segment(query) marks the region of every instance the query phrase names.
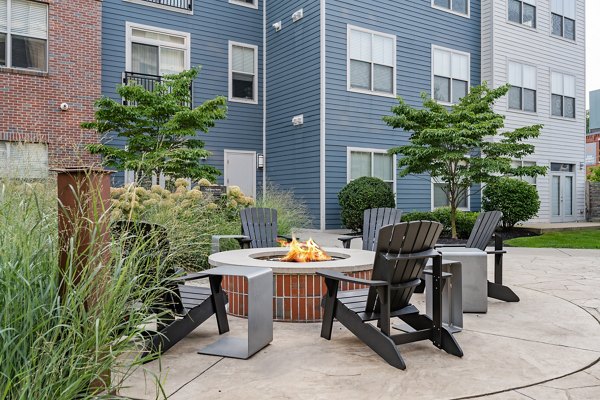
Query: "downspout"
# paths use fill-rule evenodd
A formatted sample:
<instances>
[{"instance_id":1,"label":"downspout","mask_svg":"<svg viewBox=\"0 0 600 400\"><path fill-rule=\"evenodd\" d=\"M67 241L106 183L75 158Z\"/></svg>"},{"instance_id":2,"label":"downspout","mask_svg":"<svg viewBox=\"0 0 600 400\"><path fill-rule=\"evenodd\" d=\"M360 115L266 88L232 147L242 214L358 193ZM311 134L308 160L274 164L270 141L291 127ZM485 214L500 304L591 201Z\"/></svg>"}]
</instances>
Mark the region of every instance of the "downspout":
<instances>
[{"instance_id":1,"label":"downspout","mask_svg":"<svg viewBox=\"0 0 600 400\"><path fill-rule=\"evenodd\" d=\"M320 88L320 230L324 231L326 227L326 163L326 76L326 29L326 0L320 0Z\"/></svg>"},{"instance_id":2,"label":"downspout","mask_svg":"<svg viewBox=\"0 0 600 400\"><path fill-rule=\"evenodd\" d=\"M262 95L263 99L262 144L262 150L264 158L262 188L263 195L266 187L267 177L266 178L267 171L268 159L266 149L267 116L267 94L266 90L267 70L267 55L266 57L267 50L266 27L267 15L266 11L267 7L267 0L263 0L263 89L263 93Z\"/></svg>"}]
</instances>

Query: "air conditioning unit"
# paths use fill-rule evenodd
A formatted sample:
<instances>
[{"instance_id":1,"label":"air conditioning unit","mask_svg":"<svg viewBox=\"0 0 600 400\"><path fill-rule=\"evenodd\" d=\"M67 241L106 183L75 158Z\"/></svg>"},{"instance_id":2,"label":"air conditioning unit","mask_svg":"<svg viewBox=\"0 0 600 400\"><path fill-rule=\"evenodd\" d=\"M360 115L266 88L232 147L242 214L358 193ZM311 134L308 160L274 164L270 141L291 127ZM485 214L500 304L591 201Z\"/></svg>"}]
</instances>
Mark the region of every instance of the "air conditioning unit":
<instances>
[{"instance_id":1,"label":"air conditioning unit","mask_svg":"<svg viewBox=\"0 0 600 400\"><path fill-rule=\"evenodd\" d=\"M292 21L295 22L303 18L303 9L300 9L293 13L292 17Z\"/></svg>"}]
</instances>

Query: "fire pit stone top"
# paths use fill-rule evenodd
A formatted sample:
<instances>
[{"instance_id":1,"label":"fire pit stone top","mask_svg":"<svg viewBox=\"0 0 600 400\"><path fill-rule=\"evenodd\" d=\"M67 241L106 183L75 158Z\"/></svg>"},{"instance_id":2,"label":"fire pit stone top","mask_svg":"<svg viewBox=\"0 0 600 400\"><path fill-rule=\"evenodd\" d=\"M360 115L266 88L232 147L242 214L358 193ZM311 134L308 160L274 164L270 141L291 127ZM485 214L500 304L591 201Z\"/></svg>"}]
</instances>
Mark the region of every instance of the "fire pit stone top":
<instances>
[{"instance_id":1,"label":"fire pit stone top","mask_svg":"<svg viewBox=\"0 0 600 400\"><path fill-rule=\"evenodd\" d=\"M323 261L299 263L267 260L261 258L279 257L283 256L287 253L288 249L284 247L269 248L246 249L227 251L216 253L209 256L209 263L213 266L223 266L227 265L270 268L276 273L314 274L316 270L323 269L328 269L341 272L347 272L362 271L372 266L374 258L374 252L355 249L333 248L324 248L328 255L335 258L329 261Z\"/></svg>"}]
</instances>

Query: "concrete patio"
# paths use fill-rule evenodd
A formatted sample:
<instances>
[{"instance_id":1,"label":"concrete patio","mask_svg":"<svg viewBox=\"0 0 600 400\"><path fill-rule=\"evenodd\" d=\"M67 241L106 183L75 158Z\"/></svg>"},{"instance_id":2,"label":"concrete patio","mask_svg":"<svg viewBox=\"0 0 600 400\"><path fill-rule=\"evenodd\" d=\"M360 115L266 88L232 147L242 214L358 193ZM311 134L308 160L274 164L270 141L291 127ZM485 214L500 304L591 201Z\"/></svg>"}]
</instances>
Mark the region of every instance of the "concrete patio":
<instances>
[{"instance_id":1,"label":"concrete patio","mask_svg":"<svg viewBox=\"0 0 600 400\"><path fill-rule=\"evenodd\" d=\"M577 250L509 248L505 260L505 281L521 298L521 303L505 303L490 299L488 314L465 314L465 330L455 335L465 354L461 359L447 354L427 342L422 342L399 346L408 368L404 372L391 367L344 328L336 322L331 342L320 338L320 324L275 323L273 343L247 361L196 354L197 350L217 339L216 321L209 320L161 358L136 371L128 381L129 387L119 394L139 399L161 398L166 395L171 399L397 399L448 399L481 398L500 400L600 399L600 251ZM335 235L306 231L298 234L304 239L312 236L325 246L338 245ZM229 318L233 335L245 326L245 319ZM153 374L159 374L162 384L162 394L153 384ZM413 298L416 305L424 312L424 297L420 295ZM490 257L489 271L493 270Z\"/></svg>"}]
</instances>

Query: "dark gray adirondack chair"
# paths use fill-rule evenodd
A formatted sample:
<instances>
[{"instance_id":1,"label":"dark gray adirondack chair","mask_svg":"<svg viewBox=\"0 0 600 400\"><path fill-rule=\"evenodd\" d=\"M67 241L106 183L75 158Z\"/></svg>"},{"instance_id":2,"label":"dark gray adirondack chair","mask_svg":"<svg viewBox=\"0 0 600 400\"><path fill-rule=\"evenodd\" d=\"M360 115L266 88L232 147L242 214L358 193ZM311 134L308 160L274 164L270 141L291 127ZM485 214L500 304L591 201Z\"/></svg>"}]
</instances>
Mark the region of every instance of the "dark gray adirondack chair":
<instances>
[{"instance_id":1,"label":"dark gray adirondack chair","mask_svg":"<svg viewBox=\"0 0 600 400\"><path fill-rule=\"evenodd\" d=\"M391 365L397 368L406 369L405 364L398 350L397 345L423 340L431 340L435 346L451 354L462 357L463 352L451 333L442 324L442 299L441 295L444 283L451 274L442 273L442 255L433 248L442 230L442 224L424 220L385 226L379 229L375 258L371 280L358 279L335 271L320 270L316 273L324 277L327 288L327 292L323 299L324 313L321 333L321 337L330 340L334 318L347 328ZM420 282L419 277L423 272L429 258L433 258L433 319L421 314L418 309L409 303L415 288ZM391 317L399 317L416 331L391 335ZM348 291L338 291L339 285L342 281L365 285L368 289ZM378 320L378 329L367 321Z\"/></svg>"},{"instance_id":2,"label":"dark gray adirondack chair","mask_svg":"<svg viewBox=\"0 0 600 400\"><path fill-rule=\"evenodd\" d=\"M209 318L216 315L219 334L227 333L229 329L225 306L227 298L221 287L222 276L210 276L200 273L186 275L171 268L167 267L165 273L166 286L165 293L160 296L158 302L150 311L157 315L157 331L149 331L144 346L144 355L164 353ZM144 244L144 253L138 257L148 257L148 265L155 265L167 257L169 250L166 229L159 225L143 222L117 221L110 227L114 237L123 247L123 252L126 256L138 240ZM209 277L210 288L186 285L184 282ZM149 276L154 275L156 271L148 271Z\"/></svg>"},{"instance_id":3,"label":"dark gray adirondack chair","mask_svg":"<svg viewBox=\"0 0 600 400\"><path fill-rule=\"evenodd\" d=\"M487 211L479 214L468 240L465 245L455 245L447 244L435 246L438 248L449 247L456 247L475 248L494 255L494 282L488 281L488 296L497 299L508 302L517 302L521 299L510 289L502 284L503 276L503 256L506 252L503 248L503 241L501 235L495 231L502 217L502 212L498 211ZM493 237L494 241L494 250L486 251L486 247Z\"/></svg>"},{"instance_id":4,"label":"dark gray adirondack chair","mask_svg":"<svg viewBox=\"0 0 600 400\"><path fill-rule=\"evenodd\" d=\"M362 238L362 249L372 251L376 248L376 239L378 230L383 226L398 223L401 221L402 211L394 208L374 208L365 210L363 223L362 236L346 236L338 238L342 243L344 248L350 248L351 242L353 239Z\"/></svg>"}]
</instances>

